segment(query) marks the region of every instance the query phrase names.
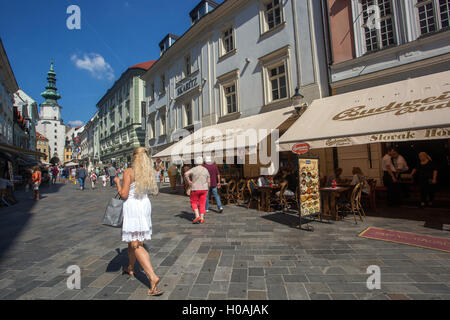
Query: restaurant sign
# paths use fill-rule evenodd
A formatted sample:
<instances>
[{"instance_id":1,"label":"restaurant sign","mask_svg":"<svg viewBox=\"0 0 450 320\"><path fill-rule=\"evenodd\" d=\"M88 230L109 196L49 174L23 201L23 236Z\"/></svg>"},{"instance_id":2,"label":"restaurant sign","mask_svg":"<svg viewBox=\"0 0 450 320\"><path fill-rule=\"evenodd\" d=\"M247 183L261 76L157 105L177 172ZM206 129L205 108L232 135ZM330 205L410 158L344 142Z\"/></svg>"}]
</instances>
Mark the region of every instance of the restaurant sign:
<instances>
[{"instance_id":1,"label":"restaurant sign","mask_svg":"<svg viewBox=\"0 0 450 320\"><path fill-rule=\"evenodd\" d=\"M176 98L177 98L194 89L198 87L200 83L199 79L200 75L199 71L196 74L190 77L184 79L177 83L175 88Z\"/></svg>"},{"instance_id":2,"label":"restaurant sign","mask_svg":"<svg viewBox=\"0 0 450 320\"><path fill-rule=\"evenodd\" d=\"M387 105L376 108L370 108L365 105L350 108L343 111L333 117L333 120L338 121L350 121L386 113L392 113L397 116L419 112L425 112L443 109L450 108L450 91L445 91L439 96L433 96L422 99L413 100L400 103L395 101L392 102Z\"/></svg>"},{"instance_id":3,"label":"restaurant sign","mask_svg":"<svg viewBox=\"0 0 450 320\"><path fill-rule=\"evenodd\" d=\"M293 153L298 154L303 154L307 153L310 149L310 147L308 143L298 143L293 146L291 150L292 150Z\"/></svg>"}]
</instances>

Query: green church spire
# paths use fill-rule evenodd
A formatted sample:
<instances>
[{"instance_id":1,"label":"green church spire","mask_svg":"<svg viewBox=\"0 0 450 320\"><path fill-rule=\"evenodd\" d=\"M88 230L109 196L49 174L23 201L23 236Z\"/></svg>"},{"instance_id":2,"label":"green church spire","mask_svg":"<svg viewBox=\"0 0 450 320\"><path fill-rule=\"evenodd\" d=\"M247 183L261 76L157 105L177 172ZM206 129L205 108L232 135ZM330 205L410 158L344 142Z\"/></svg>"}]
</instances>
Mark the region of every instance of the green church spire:
<instances>
[{"instance_id":1,"label":"green church spire","mask_svg":"<svg viewBox=\"0 0 450 320\"><path fill-rule=\"evenodd\" d=\"M44 103L42 104L49 105L58 105L57 100L61 98L61 96L57 93L56 82L56 73L54 72L53 63L53 59L51 62L50 70L47 74L47 82L46 91L42 93L41 94L42 97L46 99Z\"/></svg>"}]
</instances>

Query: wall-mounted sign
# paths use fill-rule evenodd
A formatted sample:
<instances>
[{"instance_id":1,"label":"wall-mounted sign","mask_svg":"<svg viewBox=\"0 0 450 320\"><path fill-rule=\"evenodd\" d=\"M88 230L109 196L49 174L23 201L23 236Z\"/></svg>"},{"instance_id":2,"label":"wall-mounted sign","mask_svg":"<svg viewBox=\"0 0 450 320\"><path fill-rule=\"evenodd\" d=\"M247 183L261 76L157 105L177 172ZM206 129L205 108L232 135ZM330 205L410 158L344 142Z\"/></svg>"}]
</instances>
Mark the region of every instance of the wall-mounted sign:
<instances>
[{"instance_id":1,"label":"wall-mounted sign","mask_svg":"<svg viewBox=\"0 0 450 320\"><path fill-rule=\"evenodd\" d=\"M200 79L200 74L198 71L196 74L190 77L184 79L176 84L175 93L175 97L177 98L181 96L195 88L197 88L200 84L199 77Z\"/></svg>"},{"instance_id":2,"label":"wall-mounted sign","mask_svg":"<svg viewBox=\"0 0 450 320\"><path fill-rule=\"evenodd\" d=\"M310 148L309 144L305 143L298 143L293 146L291 150L292 150L293 153L298 154L303 154L307 153L310 149Z\"/></svg>"}]
</instances>

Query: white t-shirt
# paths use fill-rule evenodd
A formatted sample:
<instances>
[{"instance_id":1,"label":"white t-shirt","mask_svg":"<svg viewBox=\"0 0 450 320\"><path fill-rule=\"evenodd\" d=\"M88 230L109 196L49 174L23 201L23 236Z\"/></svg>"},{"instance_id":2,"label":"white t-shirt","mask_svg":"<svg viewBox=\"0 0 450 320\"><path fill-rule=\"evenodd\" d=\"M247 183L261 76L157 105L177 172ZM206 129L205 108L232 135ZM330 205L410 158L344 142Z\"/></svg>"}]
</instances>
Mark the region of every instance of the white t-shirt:
<instances>
[{"instance_id":1,"label":"white t-shirt","mask_svg":"<svg viewBox=\"0 0 450 320\"><path fill-rule=\"evenodd\" d=\"M269 184L265 178L261 176L260 178L259 176L257 183L258 187L261 187L269 185Z\"/></svg>"}]
</instances>

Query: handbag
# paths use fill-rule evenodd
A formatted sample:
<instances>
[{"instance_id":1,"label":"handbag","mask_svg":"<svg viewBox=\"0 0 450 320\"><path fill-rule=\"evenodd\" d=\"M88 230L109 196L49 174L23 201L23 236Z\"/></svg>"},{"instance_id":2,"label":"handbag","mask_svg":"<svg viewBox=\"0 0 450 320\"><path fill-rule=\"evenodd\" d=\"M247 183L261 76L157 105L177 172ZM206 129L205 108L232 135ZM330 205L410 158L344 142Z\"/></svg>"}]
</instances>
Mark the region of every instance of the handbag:
<instances>
[{"instance_id":1,"label":"handbag","mask_svg":"<svg viewBox=\"0 0 450 320\"><path fill-rule=\"evenodd\" d=\"M123 219L123 202L124 202L120 197L118 193L117 193L116 197L112 198L109 202L104 215L102 222L103 225L119 228L122 227Z\"/></svg>"}]
</instances>

